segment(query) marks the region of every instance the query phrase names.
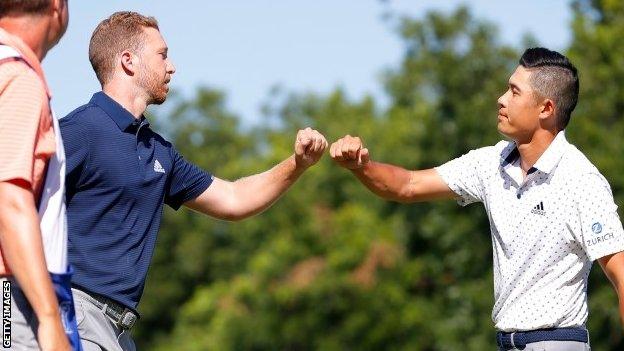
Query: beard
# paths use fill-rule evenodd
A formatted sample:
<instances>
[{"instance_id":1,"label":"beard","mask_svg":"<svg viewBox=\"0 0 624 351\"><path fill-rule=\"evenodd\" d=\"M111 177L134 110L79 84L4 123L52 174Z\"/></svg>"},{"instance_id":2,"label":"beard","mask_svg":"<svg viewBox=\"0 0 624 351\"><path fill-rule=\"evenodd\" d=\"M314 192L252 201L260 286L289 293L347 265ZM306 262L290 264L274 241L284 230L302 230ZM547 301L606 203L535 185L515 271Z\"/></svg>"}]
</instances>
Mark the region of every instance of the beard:
<instances>
[{"instance_id":1,"label":"beard","mask_svg":"<svg viewBox=\"0 0 624 351\"><path fill-rule=\"evenodd\" d=\"M141 70L138 84L140 88L144 91L147 96L147 105L154 104L161 105L166 99L168 91L168 88L166 84L165 79L155 72L151 71L148 67L143 66Z\"/></svg>"}]
</instances>

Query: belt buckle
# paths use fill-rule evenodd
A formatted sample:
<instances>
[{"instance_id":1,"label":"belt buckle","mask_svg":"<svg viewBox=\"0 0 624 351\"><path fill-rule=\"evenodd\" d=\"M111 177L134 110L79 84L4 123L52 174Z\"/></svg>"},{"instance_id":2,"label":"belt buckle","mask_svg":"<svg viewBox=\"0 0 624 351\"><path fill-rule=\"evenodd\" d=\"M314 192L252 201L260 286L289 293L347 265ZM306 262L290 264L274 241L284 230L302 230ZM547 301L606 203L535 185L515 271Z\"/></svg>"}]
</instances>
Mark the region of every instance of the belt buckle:
<instances>
[{"instance_id":1,"label":"belt buckle","mask_svg":"<svg viewBox=\"0 0 624 351\"><path fill-rule=\"evenodd\" d=\"M516 349L516 346L514 340L515 332L512 332L510 335L510 339L511 345L513 349Z\"/></svg>"},{"instance_id":2,"label":"belt buckle","mask_svg":"<svg viewBox=\"0 0 624 351\"><path fill-rule=\"evenodd\" d=\"M131 329L137 320L138 319L135 313L131 310L125 307L122 313L118 323L122 329L126 329L127 330Z\"/></svg>"}]
</instances>

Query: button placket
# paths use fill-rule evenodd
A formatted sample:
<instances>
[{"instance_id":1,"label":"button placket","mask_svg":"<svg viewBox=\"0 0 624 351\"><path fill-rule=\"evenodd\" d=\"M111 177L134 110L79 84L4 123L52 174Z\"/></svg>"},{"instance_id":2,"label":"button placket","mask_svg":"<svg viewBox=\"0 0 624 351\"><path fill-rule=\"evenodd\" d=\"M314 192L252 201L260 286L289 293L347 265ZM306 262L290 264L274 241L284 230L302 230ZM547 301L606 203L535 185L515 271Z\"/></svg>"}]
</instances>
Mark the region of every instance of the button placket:
<instances>
[{"instance_id":1,"label":"button placket","mask_svg":"<svg viewBox=\"0 0 624 351\"><path fill-rule=\"evenodd\" d=\"M140 141L140 133L142 128L148 126L149 124L147 121L143 120L139 121L141 122L136 121L132 124L138 125L135 135L136 141L136 151L138 159L139 166L143 174L145 170L145 161L147 160L143 160L143 158L141 154Z\"/></svg>"}]
</instances>

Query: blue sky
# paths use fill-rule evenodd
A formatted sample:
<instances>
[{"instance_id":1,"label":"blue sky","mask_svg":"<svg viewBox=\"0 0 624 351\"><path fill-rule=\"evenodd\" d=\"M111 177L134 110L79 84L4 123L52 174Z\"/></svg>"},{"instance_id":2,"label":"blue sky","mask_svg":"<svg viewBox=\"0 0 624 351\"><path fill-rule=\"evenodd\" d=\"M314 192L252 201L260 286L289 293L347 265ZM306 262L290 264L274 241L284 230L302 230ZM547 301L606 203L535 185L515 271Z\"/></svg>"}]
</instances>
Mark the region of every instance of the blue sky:
<instances>
[{"instance_id":1,"label":"blue sky","mask_svg":"<svg viewBox=\"0 0 624 351\"><path fill-rule=\"evenodd\" d=\"M553 49L564 49L570 40L569 25L571 17L568 1L554 0L495 1L491 0L458 1L452 0L350 0L330 1L326 0L304 1L283 0L175 1L123 0L89 1L70 1L70 22L68 30L59 45L50 52L43 63L54 96L52 104L58 116L63 116L84 103L100 88L88 60L88 45L92 31L101 20L117 10L131 10L156 17L170 49L169 53L177 68L171 86L189 97L198 86L209 86L226 92L228 108L243 118L246 123L254 124L262 122L260 108L272 86L279 85L287 91L326 93L337 86L343 87L351 97L356 98L368 93L382 98L379 76L384 68L396 66L402 54L402 45L382 15L388 10L417 17L432 9L450 11L462 3L468 5L475 16L491 21L499 26L501 42L518 45L524 33L530 32L544 45Z\"/></svg>"}]
</instances>

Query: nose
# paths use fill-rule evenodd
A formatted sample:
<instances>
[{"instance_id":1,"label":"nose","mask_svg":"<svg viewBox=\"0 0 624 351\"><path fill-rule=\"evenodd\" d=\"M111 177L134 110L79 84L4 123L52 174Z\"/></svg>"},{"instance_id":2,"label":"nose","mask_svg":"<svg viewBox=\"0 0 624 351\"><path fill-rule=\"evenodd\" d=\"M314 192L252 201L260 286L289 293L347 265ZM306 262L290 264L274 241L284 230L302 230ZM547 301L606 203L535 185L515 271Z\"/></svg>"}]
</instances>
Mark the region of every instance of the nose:
<instances>
[{"instance_id":1,"label":"nose","mask_svg":"<svg viewBox=\"0 0 624 351\"><path fill-rule=\"evenodd\" d=\"M498 105L499 108L504 107L505 107L506 97L509 91L508 91L499 97L497 101Z\"/></svg>"},{"instance_id":2,"label":"nose","mask_svg":"<svg viewBox=\"0 0 624 351\"><path fill-rule=\"evenodd\" d=\"M174 74L176 71L175 64L174 66L173 61L169 60L168 61L167 72L170 74Z\"/></svg>"}]
</instances>

